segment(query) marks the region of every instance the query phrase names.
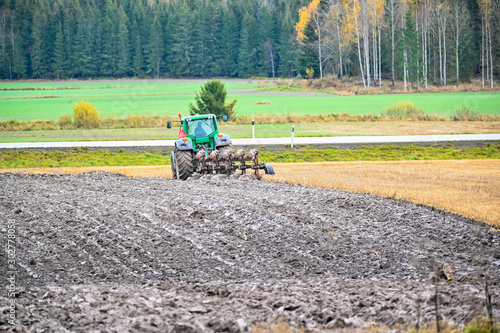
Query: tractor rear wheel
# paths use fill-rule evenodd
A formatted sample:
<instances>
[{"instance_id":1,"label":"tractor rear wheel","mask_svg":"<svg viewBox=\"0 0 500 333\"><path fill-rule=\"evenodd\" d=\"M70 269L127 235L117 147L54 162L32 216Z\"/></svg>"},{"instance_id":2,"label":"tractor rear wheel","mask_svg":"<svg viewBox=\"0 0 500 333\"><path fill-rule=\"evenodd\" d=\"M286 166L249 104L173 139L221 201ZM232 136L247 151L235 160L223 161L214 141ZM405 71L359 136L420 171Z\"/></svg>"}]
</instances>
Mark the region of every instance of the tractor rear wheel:
<instances>
[{"instance_id":1,"label":"tractor rear wheel","mask_svg":"<svg viewBox=\"0 0 500 333\"><path fill-rule=\"evenodd\" d=\"M176 179L176 169L178 169L179 175L178 179L185 180L193 174L194 170L193 156L192 151L186 150L181 150L175 149L174 152L175 158L172 162L173 179Z\"/></svg>"}]
</instances>

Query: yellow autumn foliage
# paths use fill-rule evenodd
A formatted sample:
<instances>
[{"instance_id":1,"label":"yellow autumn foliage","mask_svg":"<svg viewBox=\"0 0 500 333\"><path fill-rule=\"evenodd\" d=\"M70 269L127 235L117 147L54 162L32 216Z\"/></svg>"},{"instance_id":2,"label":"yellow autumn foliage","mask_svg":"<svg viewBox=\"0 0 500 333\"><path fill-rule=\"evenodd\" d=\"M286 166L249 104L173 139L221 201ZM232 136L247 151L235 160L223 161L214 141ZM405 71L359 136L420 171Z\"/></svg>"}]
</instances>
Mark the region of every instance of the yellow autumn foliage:
<instances>
[{"instance_id":1,"label":"yellow autumn foliage","mask_svg":"<svg viewBox=\"0 0 500 333\"><path fill-rule=\"evenodd\" d=\"M302 41L306 37L304 33L311 19L313 14L317 14L321 0L312 0L308 6L302 7L299 11L299 20L295 26L297 33L297 40Z\"/></svg>"},{"instance_id":2,"label":"yellow autumn foliage","mask_svg":"<svg viewBox=\"0 0 500 333\"><path fill-rule=\"evenodd\" d=\"M74 123L76 127L81 128L94 128L98 127L99 123L99 113L96 108L94 104L82 100L73 106L74 116Z\"/></svg>"}]
</instances>

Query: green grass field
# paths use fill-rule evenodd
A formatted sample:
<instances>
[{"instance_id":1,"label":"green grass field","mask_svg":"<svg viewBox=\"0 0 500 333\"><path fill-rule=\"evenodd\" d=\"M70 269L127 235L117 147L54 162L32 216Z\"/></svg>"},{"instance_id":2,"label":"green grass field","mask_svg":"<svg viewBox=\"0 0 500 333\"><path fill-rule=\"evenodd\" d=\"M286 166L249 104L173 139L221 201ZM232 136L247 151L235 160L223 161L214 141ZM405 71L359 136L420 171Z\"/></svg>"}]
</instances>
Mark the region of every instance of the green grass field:
<instances>
[{"instance_id":1,"label":"green grass field","mask_svg":"<svg viewBox=\"0 0 500 333\"><path fill-rule=\"evenodd\" d=\"M500 145L490 144L484 147L470 148L456 147L452 145L448 147L433 147L393 146L383 145L375 147L363 147L357 150L346 150L337 148L315 149L306 148L286 149L281 152L274 152L270 151L261 153L258 158L267 162L293 163L298 162L347 161L389 161L412 160L447 160L470 159L500 159ZM91 151L84 149L76 149L72 152L50 151L41 152L31 151L0 151L0 169L29 168L62 167L114 166L131 166L164 165L170 164L170 158L169 154L150 153L146 152L139 153L100 151Z\"/></svg>"},{"instance_id":2,"label":"green grass field","mask_svg":"<svg viewBox=\"0 0 500 333\"><path fill-rule=\"evenodd\" d=\"M188 104L194 101L194 95L205 81L201 80L133 81L115 80L117 81L90 81L0 83L0 121L11 120L25 121L34 120L57 120L61 114L72 114L72 105L82 99L94 103L102 116L111 115L122 117L132 114L159 115L175 115L180 112L187 115ZM497 115L500 114L500 93L413 94L346 96L327 95L323 96L314 96L306 92L288 92L260 91L266 86L265 82L241 80L225 80L228 91L228 99L238 98L237 111L238 115L279 114L322 114L346 112L352 114L380 114L387 106L408 100L413 102L425 112L449 117L458 109L465 106L470 107L473 111ZM268 105L256 105L257 102L269 101Z\"/></svg>"}]
</instances>

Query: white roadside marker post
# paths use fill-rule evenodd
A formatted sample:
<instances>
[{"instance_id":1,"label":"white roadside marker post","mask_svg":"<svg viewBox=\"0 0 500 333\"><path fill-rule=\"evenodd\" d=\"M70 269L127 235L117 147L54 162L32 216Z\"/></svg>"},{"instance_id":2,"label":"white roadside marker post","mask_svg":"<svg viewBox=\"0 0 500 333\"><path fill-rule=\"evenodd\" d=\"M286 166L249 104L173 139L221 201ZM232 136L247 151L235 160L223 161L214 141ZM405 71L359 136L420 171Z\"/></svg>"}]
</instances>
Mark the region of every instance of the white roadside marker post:
<instances>
[{"instance_id":1,"label":"white roadside marker post","mask_svg":"<svg viewBox=\"0 0 500 333\"><path fill-rule=\"evenodd\" d=\"M252 138L255 139L255 122L253 118L252 121Z\"/></svg>"},{"instance_id":2,"label":"white roadside marker post","mask_svg":"<svg viewBox=\"0 0 500 333\"><path fill-rule=\"evenodd\" d=\"M292 125L292 131L291 144L291 148L293 148L293 144L294 134L294 125Z\"/></svg>"}]
</instances>

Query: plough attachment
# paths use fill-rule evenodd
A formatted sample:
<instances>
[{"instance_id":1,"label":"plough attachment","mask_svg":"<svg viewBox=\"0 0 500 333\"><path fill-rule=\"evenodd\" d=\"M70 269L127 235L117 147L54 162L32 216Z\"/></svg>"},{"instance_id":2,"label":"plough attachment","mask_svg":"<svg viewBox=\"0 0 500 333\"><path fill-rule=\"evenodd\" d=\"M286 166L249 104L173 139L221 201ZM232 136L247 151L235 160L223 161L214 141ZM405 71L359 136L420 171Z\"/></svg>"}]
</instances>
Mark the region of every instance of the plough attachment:
<instances>
[{"instance_id":1,"label":"plough attachment","mask_svg":"<svg viewBox=\"0 0 500 333\"><path fill-rule=\"evenodd\" d=\"M217 122L217 117L212 114L197 115L183 118L179 115L179 123L181 124L178 135L179 139L175 141L175 145L174 149L171 153L171 165L173 178L178 179L185 180L191 177L196 173L200 175L218 174L233 175L239 169L243 175L248 171L253 171L255 175L248 174L246 178L260 178L260 170L264 170L266 174L275 175L273 167L264 163L259 163L258 153L258 149L252 149L248 154L243 150L234 151L229 135L220 133ZM166 124L169 129L171 124Z\"/></svg>"},{"instance_id":2,"label":"plough attachment","mask_svg":"<svg viewBox=\"0 0 500 333\"><path fill-rule=\"evenodd\" d=\"M199 150L196 154L194 158L197 167L195 171L200 174L232 174L241 169L241 174L245 174L249 170L253 170L256 175L260 177L259 171L264 170L265 174L275 175L275 172L273 167L264 163L259 163L258 156L259 151L256 149L252 149L245 157L245 152L243 149L239 150L235 153L233 148L227 147L222 150L214 150L209 153L205 150Z\"/></svg>"}]
</instances>

